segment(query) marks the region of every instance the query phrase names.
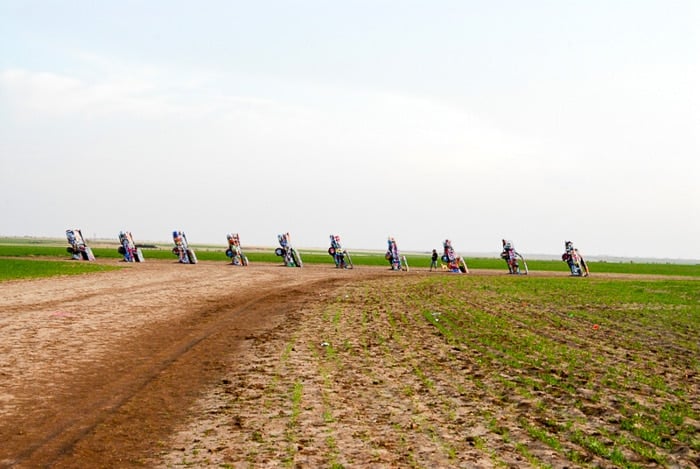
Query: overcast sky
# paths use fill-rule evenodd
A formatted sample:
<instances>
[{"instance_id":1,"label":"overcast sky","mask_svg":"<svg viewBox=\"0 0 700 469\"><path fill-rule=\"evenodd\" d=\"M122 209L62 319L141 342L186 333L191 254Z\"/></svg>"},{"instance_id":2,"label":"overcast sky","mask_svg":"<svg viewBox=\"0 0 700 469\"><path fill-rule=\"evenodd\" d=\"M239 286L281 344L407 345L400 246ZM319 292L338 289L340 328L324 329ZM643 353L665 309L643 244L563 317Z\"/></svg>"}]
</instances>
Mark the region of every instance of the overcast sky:
<instances>
[{"instance_id":1,"label":"overcast sky","mask_svg":"<svg viewBox=\"0 0 700 469\"><path fill-rule=\"evenodd\" d=\"M276 233L289 231L296 247L326 247L329 233L339 233L348 249L383 249L390 234L402 250L430 250L449 237L458 252L497 252L505 236L523 253L561 254L565 240L571 240L587 255L700 258L700 3L696 0L456 1L95 1L0 0L0 235L63 236L66 228L81 228L86 235L116 239L120 229L132 230L136 241L170 241L172 229L185 230L191 243L226 243L225 233L236 230L244 245L276 246Z\"/></svg>"}]
</instances>

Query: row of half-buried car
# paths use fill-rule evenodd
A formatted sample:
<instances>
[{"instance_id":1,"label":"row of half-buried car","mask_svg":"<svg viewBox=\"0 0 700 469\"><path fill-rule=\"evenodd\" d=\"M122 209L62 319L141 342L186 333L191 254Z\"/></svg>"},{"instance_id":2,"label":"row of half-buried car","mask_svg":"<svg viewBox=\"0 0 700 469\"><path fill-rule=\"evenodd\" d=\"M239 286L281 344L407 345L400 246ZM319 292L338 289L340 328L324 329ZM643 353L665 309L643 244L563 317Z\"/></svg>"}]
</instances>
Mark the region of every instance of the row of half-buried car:
<instances>
[{"instance_id":1,"label":"row of half-buried car","mask_svg":"<svg viewBox=\"0 0 700 469\"><path fill-rule=\"evenodd\" d=\"M70 245L67 249L73 259L94 260L95 258L80 229L68 229L65 234ZM512 241L503 239L501 257L506 262L510 274L528 274L527 264L523 256L515 250ZM282 258L286 267L303 267L303 262L299 251L292 246L289 232L278 235L279 246L274 253ZM565 242L565 252L562 256L562 260L567 263L572 276L588 276L589 270L586 261L570 240ZM455 253L450 239L443 241L442 270L457 273L469 273L465 259ZM172 231L174 245L172 251L178 258L178 262L185 264L197 264L197 258L193 249L189 246L186 235L183 231ZM117 251L123 255L126 262L144 262L143 252L135 243L131 232L121 231L119 235L120 246ZM350 269L354 267L350 254L342 245L340 236L331 234L329 252L337 268ZM233 265L248 266L248 258L242 251L239 233L227 233L226 237L228 246L225 252ZM391 270L408 271L409 267L405 256L400 255L396 241L393 237L388 237L385 258L389 263ZM431 270L436 263L437 254L434 249Z\"/></svg>"},{"instance_id":2,"label":"row of half-buried car","mask_svg":"<svg viewBox=\"0 0 700 469\"><path fill-rule=\"evenodd\" d=\"M71 259L91 261L96 259L80 229L67 229L66 236L69 245L66 250L73 257ZM119 242L118 253L124 256L124 261L129 262L144 262L145 260L142 249L135 242L132 234L128 231L121 231L118 236ZM171 250L178 258L179 262L193 264L197 263L197 259L193 250L189 247L185 233L180 231L173 231L173 240L176 246Z\"/></svg>"},{"instance_id":3,"label":"row of half-buried car","mask_svg":"<svg viewBox=\"0 0 700 469\"><path fill-rule=\"evenodd\" d=\"M65 231L68 244L67 250L73 259L91 261L96 259L80 229L69 229ZM121 231L118 236L120 244L117 250L124 258L124 262L145 262L142 248L135 243L132 233L128 231ZM178 262L185 264L197 264L197 258L193 249L189 245L186 234L182 231L172 231L174 246L171 252L178 257ZM225 252L233 265L248 266L248 260L241 248L240 237L238 233L228 233L226 237L228 242L228 247ZM291 263L296 266L301 267L301 258L297 251L288 243L289 233L279 236L280 245L294 255L290 255Z\"/></svg>"}]
</instances>

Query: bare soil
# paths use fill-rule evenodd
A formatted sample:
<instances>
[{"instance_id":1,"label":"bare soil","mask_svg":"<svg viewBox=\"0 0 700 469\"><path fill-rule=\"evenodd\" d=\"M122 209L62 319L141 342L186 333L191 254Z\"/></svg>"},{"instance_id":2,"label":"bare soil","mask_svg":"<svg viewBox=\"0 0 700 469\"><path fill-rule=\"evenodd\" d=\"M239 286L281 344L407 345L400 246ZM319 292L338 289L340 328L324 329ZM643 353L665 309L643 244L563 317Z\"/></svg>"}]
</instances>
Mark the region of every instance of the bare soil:
<instances>
[{"instance_id":1,"label":"bare soil","mask_svg":"<svg viewBox=\"0 0 700 469\"><path fill-rule=\"evenodd\" d=\"M324 376L313 360L326 353L329 319L320 315L340 297L357 293L345 290L359 281L404 275L428 275L427 270L393 274L384 268L361 268L343 272L328 266L309 266L299 269L270 265L254 265L244 268L209 261L190 266L164 261L146 261L114 272L0 283L0 467L330 467L351 460L354 467L448 467L457 463L462 467L494 467L493 461L473 446L475 439L488 430L475 424L455 431L461 440L450 443L462 453L452 460L427 438L406 443L382 435L381 428L412 428L417 408L430 421L431 407L422 399L404 399L399 391L412 377L400 374L401 368L387 364L381 375L370 379L358 369L343 369L343 376L329 376L343 393L331 397L317 381ZM500 459L512 467L529 465L514 451ZM303 385L303 403L295 403L292 390ZM379 383L387 395L362 392ZM343 428L330 440L326 427ZM567 467L552 454L551 467ZM469 408L470 397L460 396ZM335 401L330 413L327 399ZM500 271L478 275L503 275Z\"/></svg>"},{"instance_id":2,"label":"bare soil","mask_svg":"<svg viewBox=\"0 0 700 469\"><path fill-rule=\"evenodd\" d=\"M299 326L294 323L305 306L322 300L324 293L350 279L377 276L376 268L340 272L328 266L292 269L274 265L260 265L243 268L224 264L201 262L195 265L150 261L113 272L27 281L3 282L0 289L0 467L120 467L152 465L150 459L166 448L176 426L190 420L193 405L241 365L251 362L251 343L263 341L277 331Z\"/></svg>"}]
</instances>

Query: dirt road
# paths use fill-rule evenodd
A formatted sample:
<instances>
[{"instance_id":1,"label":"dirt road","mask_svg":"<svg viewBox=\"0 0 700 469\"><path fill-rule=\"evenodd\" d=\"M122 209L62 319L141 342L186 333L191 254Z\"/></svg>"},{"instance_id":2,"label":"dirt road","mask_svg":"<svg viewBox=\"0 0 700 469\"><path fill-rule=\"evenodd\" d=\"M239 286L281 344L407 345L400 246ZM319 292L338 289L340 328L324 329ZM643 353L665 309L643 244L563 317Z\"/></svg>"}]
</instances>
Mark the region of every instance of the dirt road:
<instances>
[{"instance_id":1,"label":"dirt road","mask_svg":"<svg viewBox=\"0 0 700 469\"><path fill-rule=\"evenodd\" d=\"M304 303L316 301L323 293L352 278L367 278L379 274L376 269L338 271L328 266L308 266L301 270L262 264L244 269L220 263L189 265L152 261L108 273L3 283L0 288L0 467L122 467L142 464L168 437L176 424L187 417L189 407L212 385L244 359L249 342L294 319L294 311Z\"/></svg>"}]
</instances>

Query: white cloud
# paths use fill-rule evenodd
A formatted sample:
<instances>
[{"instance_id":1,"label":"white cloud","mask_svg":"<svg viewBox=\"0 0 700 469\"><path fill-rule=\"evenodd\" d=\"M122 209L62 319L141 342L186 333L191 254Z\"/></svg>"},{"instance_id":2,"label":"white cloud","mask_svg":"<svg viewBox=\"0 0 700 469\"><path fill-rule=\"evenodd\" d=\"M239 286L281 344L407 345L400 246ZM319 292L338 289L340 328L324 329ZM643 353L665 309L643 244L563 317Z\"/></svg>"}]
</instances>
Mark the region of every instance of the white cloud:
<instances>
[{"instance_id":1,"label":"white cloud","mask_svg":"<svg viewBox=\"0 0 700 469\"><path fill-rule=\"evenodd\" d=\"M142 81L123 79L98 83L90 83L71 77L48 72L31 72L24 70L13 69L0 72L0 85L4 90L10 105L22 115L38 113L50 117L80 115L92 117L120 113L154 117L162 116L175 110L172 106L159 96L153 94L153 85Z\"/></svg>"}]
</instances>

